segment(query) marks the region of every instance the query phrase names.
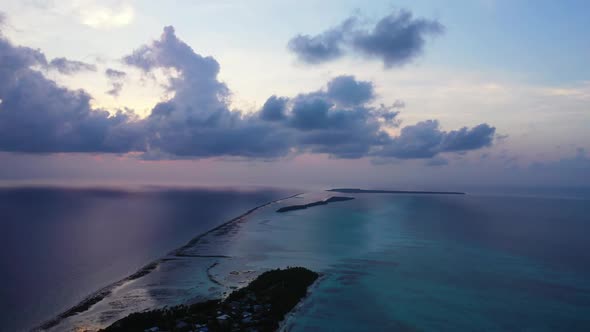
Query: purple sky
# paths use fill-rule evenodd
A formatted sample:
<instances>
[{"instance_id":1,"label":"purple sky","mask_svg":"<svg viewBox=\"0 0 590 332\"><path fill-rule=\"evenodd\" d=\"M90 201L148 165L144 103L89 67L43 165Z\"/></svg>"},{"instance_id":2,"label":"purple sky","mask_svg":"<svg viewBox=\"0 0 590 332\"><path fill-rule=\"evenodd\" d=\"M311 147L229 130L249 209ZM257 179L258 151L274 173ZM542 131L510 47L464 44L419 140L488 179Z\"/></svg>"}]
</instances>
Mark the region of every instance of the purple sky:
<instances>
[{"instance_id":1,"label":"purple sky","mask_svg":"<svg viewBox=\"0 0 590 332\"><path fill-rule=\"evenodd\" d=\"M96 1L22 3L9 1L0 20L0 181L5 184L127 184L256 185L316 187L346 186L394 188L458 188L481 186L590 186L590 160L588 156L590 85L583 71L567 74L563 63L574 64L589 51L581 33L569 37L582 43L560 45L571 59L546 55L546 70L537 68L520 53L497 64L488 54L503 56L512 43L529 40L526 29L515 24L513 36L502 32L505 23L492 20L507 3L484 1L454 9L425 1L399 8L377 3L364 6L354 1L328 2L316 8L306 2L288 5L259 0L246 7L235 1L185 3L172 10L151 2L117 1ZM464 33L472 28L461 13L481 18L482 23L473 34L497 34L487 46ZM559 30L569 17L574 28L579 16L560 12L554 28ZM245 19L238 13L244 13L250 23L220 25L207 18L214 14L228 22ZM529 52L544 55L543 33L538 44L528 42ZM187 20L187 11L204 20ZM285 17L276 17L288 6L291 10ZM527 16L522 18L531 24L542 24ZM286 27L281 21L300 22ZM548 3L543 5L547 15L551 13ZM564 67L560 73L551 71L557 66ZM305 25L305 16L314 22Z\"/></svg>"}]
</instances>

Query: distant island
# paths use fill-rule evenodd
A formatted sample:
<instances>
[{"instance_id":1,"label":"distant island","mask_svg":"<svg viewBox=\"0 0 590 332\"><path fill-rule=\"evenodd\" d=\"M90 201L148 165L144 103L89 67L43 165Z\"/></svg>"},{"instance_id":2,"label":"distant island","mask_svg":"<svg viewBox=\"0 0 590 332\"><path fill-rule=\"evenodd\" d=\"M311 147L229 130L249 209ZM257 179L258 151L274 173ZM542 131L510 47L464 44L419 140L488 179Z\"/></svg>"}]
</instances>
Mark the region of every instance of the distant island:
<instances>
[{"instance_id":1,"label":"distant island","mask_svg":"<svg viewBox=\"0 0 590 332\"><path fill-rule=\"evenodd\" d=\"M291 311L307 293L307 288L317 280L319 274L301 267L283 268L264 272L247 286L232 293L224 300L211 300L190 305L182 305L144 312L134 313L114 323L101 332L142 332L147 331L151 332L170 331L175 332L198 331L275 331L287 313Z\"/></svg>"},{"instance_id":2,"label":"distant island","mask_svg":"<svg viewBox=\"0 0 590 332\"><path fill-rule=\"evenodd\" d=\"M467 194L463 192L458 192L436 191L417 191L395 190L368 190L353 188L337 188L333 189L326 190L330 192L347 193L355 193L359 194L366 193L374 193L395 194L431 194L454 195L463 195Z\"/></svg>"},{"instance_id":3,"label":"distant island","mask_svg":"<svg viewBox=\"0 0 590 332\"><path fill-rule=\"evenodd\" d=\"M300 205L294 205L283 207L277 210L276 212L281 213L287 212L289 211L305 209L316 206L322 205L326 205L330 203L335 202L352 200L355 198L351 197L334 196L327 199L306 204Z\"/></svg>"}]
</instances>

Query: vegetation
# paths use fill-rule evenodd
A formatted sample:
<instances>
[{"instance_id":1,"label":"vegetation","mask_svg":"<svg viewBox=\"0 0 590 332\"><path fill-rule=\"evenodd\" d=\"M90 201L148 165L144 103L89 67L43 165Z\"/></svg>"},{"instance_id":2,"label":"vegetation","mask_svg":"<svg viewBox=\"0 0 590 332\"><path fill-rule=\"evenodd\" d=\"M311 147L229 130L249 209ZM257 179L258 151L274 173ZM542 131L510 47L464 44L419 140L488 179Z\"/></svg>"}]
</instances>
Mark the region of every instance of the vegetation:
<instances>
[{"instance_id":1,"label":"vegetation","mask_svg":"<svg viewBox=\"0 0 590 332\"><path fill-rule=\"evenodd\" d=\"M184 305L132 314L120 320L103 330L105 332L113 332L124 331L128 332L161 331L272 331L276 330L286 314L293 309L302 298L306 295L308 287L318 278L318 274L301 267L293 267L268 271L263 273L246 287L235 291L223 301L217 300L212 300L191 305Z\"/></svg>"},{"instance_id":2,"label":"vegetation","mask_svg":"<svg viewBox=\"0 0 590 332\"><path fill-rule=\"evenodd\" d=\"M432 194L455 195L465 195L465 192L436 191L419 191L397 190L366 190L354 188L337 188L333 189L326 190L330 192L349 193L355 193L359 194L368 193L394 194Z\"/></svg>"},{"instance_id":3,"label":"vegetation","mask_svg":"<svg viewBox=\"0 0 590 332\"><path fill-rule=\"evenodd\" d=\"M335 196L327 199L326 200L318 201L302 205L294 205L283 207L277 210L276 212L280 213L289 212L287 211L306 209L310 207L312 207L322 205L326 205L333 202L346 201L354 199L355 198L349 197Z\"/></svg>"}]
</instances>

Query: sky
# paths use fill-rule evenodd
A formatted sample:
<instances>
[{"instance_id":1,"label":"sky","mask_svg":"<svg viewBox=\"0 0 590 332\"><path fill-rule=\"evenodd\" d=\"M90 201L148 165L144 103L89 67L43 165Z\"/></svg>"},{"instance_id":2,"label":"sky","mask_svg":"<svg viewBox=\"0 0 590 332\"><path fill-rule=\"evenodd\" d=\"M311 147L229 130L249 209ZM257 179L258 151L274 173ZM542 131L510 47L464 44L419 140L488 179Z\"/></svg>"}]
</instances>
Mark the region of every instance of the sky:
<instances>
[{"instance_id":1,"label":"sky","mask_svg":"<svg viewBox=\"0 0 590 332\"><path fill-rule=\"evenodd\" d=\"M3 0L0 11L0 184L113 184L256 185L314 187L344 186L417 189L452 189L473 186L518 186L549 187L590 186L590 45L587 1L506 1L499 0L443 1L337 1L203 0L193 1L69 0L63 1Z\"/></svg>"}]
</instances>

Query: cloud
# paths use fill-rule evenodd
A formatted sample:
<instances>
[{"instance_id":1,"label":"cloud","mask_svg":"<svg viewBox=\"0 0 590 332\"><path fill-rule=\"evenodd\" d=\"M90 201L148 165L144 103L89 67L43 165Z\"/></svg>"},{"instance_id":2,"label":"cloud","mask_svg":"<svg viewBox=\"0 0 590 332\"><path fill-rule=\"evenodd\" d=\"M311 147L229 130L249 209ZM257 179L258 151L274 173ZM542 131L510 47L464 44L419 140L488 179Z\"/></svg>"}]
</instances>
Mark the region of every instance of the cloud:
<instances>
[{"instance_id":1,"label":"cloud","mask_svg":"<svg viewBox=\"0 0 590 332\"><path fill-rule=\"evenodd\" d=\"M47 61L45 55L40 51L26 47L14 46L6 39L0 36L0 60L1 65L0 68L0 72L3 75L8 75L33 66L47 66ZM10 82L0 82L0 86Z\"/></svg>"},{"instance_id":2,"label":"cloud","mask_svg":"<svg viewBox=\"0 0 590 332\"><path fill-rule=\"evenodd\" d=\"M327 95L342 106L355 106L364 104L372 100L375 96L372 82L366 82L358 81L352 76L339 76L328 83Z\"/></svg>"},{"instance_id":3,"label":"cloud","mask_svg":"<svg viewBox=\"0 0 590 332\"><path fill-rule=\"evenodd\" d=\"M380 58L386 67L391 67L397 65L402 65L410 61L423 52L426 36L432 36L440 34L444 31L444 27L438 21L431 21L424 19L413 19L412 14L407 11L401 11L385 17L378 22L372 31L359 31L353 38L353 48L371 57Z\"/></svg>"},{"instance_id":4,"label":"cloud","mask_svg":"<svg viewBox=\"0 0 590 332\"><path fill-rule=\"evenodd\" d=\"M176 74L169 77L168 89L174 92L174 97L155 106L145 122L149 147L154 155L172 155L180 157L207 157L222 156L272 158L289 154L292 144L281 128L262 120L257 116L250 116L229 109L229 90L226 85L218 80L219 65L215 59L197 54L185 43L177 38L173 27L165 27L160 39L140 47L124 58L123 62L147 72L158 68L172 71Z\"/></svg>"},{"instance_id":5,"label":"cloud","mask_svg":"<svg viewBox=\"0 0 590 332\"><path fill-rule=\"evenodd\" d=\"M0 38L0 82L0 150L4 151L38 153L61 152L125 152L142 148L140 123L135 121L135 115L127 111L120 111L113 115L104 110L94 109L90 106L91 97L82 90L74 91L59 86L54 82L46 78L38 71L32 68L47 66L45 55L38 50L13 45L4 38Z\"/></svg>"},{"instance_id":6,"label":"cloud","mask_svg":"<svg viewBox=\"0 0 590 332\"><path fill-rule=\"evenodd\" d=\"M105 74L109 80L112 86L112 88L106 92L106 93L115 97L117 97L120 93L123 87L123 81L126 77L127 75L125 72L112 69L113 68L108 68L105 70Z\"/></svg>"},{"instance_id":7,"label":"cloud","mask_svg":"<svg viewBox=\"0 0 590 332\"><path fill-rule=\"evenodd\" d=\"M113 79L122 79L126 77L126 73L122 71L115 70L111 68L108 68L105 70L105 74L108 78Z\"/></svg>"},{"instance_id":8,"label":"cloud","mask_svg":"<svg viewBox=\"0 0 590 332\"><path fill-rule=\"evenodd\" d=\"M441 151L447 152L452 151L464 151L477 149L491 145L494 138L495 128L490 126L487 124L481 124L471 129L464 127L458 130L451 131L445 134L442 142L441 143Z\"/></svg>"},{"instance_id":9,"label":"cloud","mask_svg":"<svg viewBox=\"0 0 590 332\"><path fill-rule=\"evenodd\" d=\"M362 56L380 59L386 68L405 64L413 60L423 52L426 41L426 37L439 35L444 32L444 26L437 21L418 18L413 18L412 13L405 10L400 10L380 19L373 27L368 28L361 26L357 17L348 18L341 24L315 36L303 35L297 35L288 42L288 48L302 61L309 64L317 64L334 60L343 56L348 52L353 52Z\"/></svg>"},{"instance_id":10,"label":"cloud","mask_svg":"<svg viewBox=\"0 0 590 332\"><path fill-rule=\"evenodd\" d=\"M288 43L288 49L295 53L301 61L311 64L316 64L336 59L342 56L344 52L342 44L346 33L349 32L353 25L355 24L356 18L351 18L346 20L337 27L328 30L316 36L302 35L298 35L292 38Z\"/></svg>"},{"instance_id":11,"label":"cloud","mask_svg":"<svg viewBox=\"0 0 590 332\"><path fill-rule=\"evenodd\" d=\"M312 92L313 93L299 95L293 99L290 110L284 123L286 127L296 129L293 135L300 150L315 153L325 153L337 158L359 158L367 155L372 151L380 148L389 142L389 135L383 130L382 117L377 108L366 105L356 105L352 107L344 107L337 104L335 99L331 98L329 94L322 91ZM340 78L338 77L327 84L329 85Z\"/></svg>"},{"instance_id":12,"label":"cloud","mask_svg":"<svg viewBox=\"0 0 590 332\"><path fill-rule=\"evenodd\" d=\"M447 152L462 152L478 149L489 146L493 143L495 128L485 124L481 124L471 129L463 128L459 130L447 132L440 130L439 123L435 120L428 120L402 128L401 133L398 137L393 138L392 142L380 152L380 157L393 157L403 159L432 158L440 153Z\"/></svg>"},{"instance_id":13,"label":"cloud","mask_svg":"<svg viewBox=\"0 0 590 332\"><path fill-rule=\"evenodd\" d=\"M273 95L273 96L269 97L265 103L260 111L260 115L261 119L268 121L278 121L282 120L286 118L286 113L285 115L288 99L289 98L279 97Z\"/></svg>"},{"instance_id":14,"label":"cloud","mask_svg":"<svg viewBox=\"0 0 590 332\"><path fill-rule=\"evenodd\" d=\"M58 71L62 74L69 75L82 71L96 71L96 65L86 63L81 61L69 60L63 57L59 57L61 58L56 58L50 61L49 65L48 63L49 68L54 69Z\"/></svg>"},{"instance_id":15,"label":"cloud","mask_svg":"<svg viewBox=\"0 0 590 332\"><path fill-rule=\"evenodd\" d=\"M374 98L373 84L369 82L357 81L353 76L339 76L329 82L326 89L301 94L293 98L271 96L256 115L247 115L237 111L230 111L228 104L229 90L226 85L218 80L219 65L213 58L201 56L177 38L173 27L166 27L160 39L139 48L124 58L125 62L146 72L159 68L175 70L175 75L170 75L168 88L175 93L173 98L156 106L146 121L149 130L149 146L166 154L190 157L228 156L273 158L299 152L325 153L342 158L359 158L388 141L388 137L380 124L387 122L392 123L396 113L365 105Z\"/></svg>"},{"instance_id":16,"label":"cloud","mask_svg":"<svg viewBox=\"0 0 590 332\"><path fill-rule=\"evenodd\" d=\"M137 67L145 72L158 68L173 70L179 75L170 75L168 89L175 92L175 97L167 103L185 116L205 118L211 116L219 116L218 112L222 109L228 112L227 107L227 102L230 92L226 85L218 80L217 76L220 69L219 63L212 57L204 57L194 52L191 47L176 37L174 27L168 26L164 30L159 40L155 40L151 44L142 46L122 59L126 64Z\"/></svg>"},{"instance_id":17,"label":"cloud","mask_svg":"<svg viewBox=\"0 0 590 332\"><path fill-rule=\"evenodd\" d=\"M82 90L74 91L59 86L34 68L48 65L45 56L38 50L14 46L4 39L0 39L1 63L0 72L0 150L18 152L111 152L116 153L141 152L144 159L164 159L226 157L274 159L297 153L313 153L326 154L334 158L430 158L444 152L474 150L491 144L495 129L486 124L447 132L441 131L437 121L431 120L402 128L400 136L391 136L389 129L399 127L398 114L404 103L396 102L393 106L374 105L375 93L372 82L359 80L352 76L338 76L329 81L323 89L298 94L292 97L270 96L258 112L248 113L229 109L231 91L218 77L220 66L214 58L198 54L188 45L178 38L173 27L165 27L160 38L139 47L123 58L123 62L148 74L156 70L168 73L167 87L172 97L155 105L148 116L142 119L130 110L122 110L113 115L103 109L93 109L90 105L91 96ZM104 74L114 83L121 83L127 74L108 68Z\"/></svg>"}]
</instances>

